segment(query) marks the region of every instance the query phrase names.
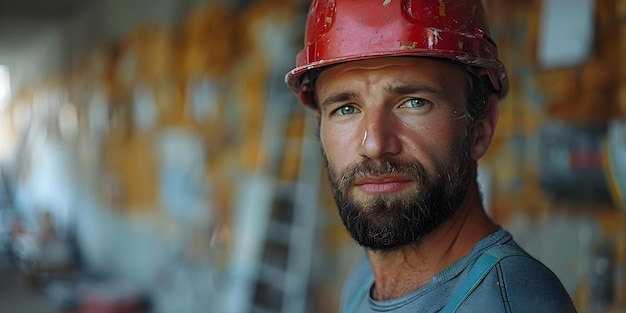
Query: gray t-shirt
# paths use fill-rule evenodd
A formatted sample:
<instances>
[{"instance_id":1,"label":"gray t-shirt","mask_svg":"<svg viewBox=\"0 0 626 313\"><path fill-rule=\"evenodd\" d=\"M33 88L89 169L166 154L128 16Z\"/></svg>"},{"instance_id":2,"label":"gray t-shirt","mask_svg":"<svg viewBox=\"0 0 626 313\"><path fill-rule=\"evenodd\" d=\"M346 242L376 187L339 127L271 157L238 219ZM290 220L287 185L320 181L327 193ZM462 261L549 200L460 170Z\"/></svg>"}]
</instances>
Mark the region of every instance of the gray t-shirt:
<instances>
[{"instance_id":1,"label":"gray t-shirt","mask_svg":"<svg viewBox=\"0 0 626 313\"><path fill-rule=\"evenodd\" d=\"M500 261L490 270L485 278L463 303L457 312L479 312L483 313L508 312L512 313L529 312L535 313L548 312L568 313L576 311L571 299L559 280L545 265L533 258L525 256L511 256ZM471 252L433 277L429 283L415 291L400 298L382 301L373 300L370 295L373 284L371 265L367 259L363 258L350 273L345 283L341 301L341 313L362 313L377 312L394 313L417 312L439 312L446 304L467 276L471 267L486 250L495 245L506 245L513 246L521 250L507 231L500 229L477 243Z\"/></svg>"}]
</instances>

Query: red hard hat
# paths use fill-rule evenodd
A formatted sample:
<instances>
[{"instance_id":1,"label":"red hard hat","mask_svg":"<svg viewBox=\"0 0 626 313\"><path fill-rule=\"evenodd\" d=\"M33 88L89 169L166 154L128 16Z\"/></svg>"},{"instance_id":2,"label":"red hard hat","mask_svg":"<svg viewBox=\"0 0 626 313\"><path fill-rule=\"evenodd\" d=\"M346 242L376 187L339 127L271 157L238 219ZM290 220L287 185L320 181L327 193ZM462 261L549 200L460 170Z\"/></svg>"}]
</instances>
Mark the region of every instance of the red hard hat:
<instances>
[{"instance_id":1,"label":"red hard hat","mask_svg":"<svg viewBox=\"0 0 626 313\"><path fill-rule=\"evenodd\" d=\"M349 61L391 56L422 56L446 58L479 68L481 73L488 76L493 88L500 98L504 97L508 90L508 83L505 67L499 59L496 45L490 37L490 30L486 13L481 0L458 0L454 1L436 0L313 0L309 11L306 29L304 49L299 52L296 58L296 67L286 74L285 80L288 86L297 94L304 105L315 108L310 81L301 77L309 70Z\"/></svg>"}]
</instances>

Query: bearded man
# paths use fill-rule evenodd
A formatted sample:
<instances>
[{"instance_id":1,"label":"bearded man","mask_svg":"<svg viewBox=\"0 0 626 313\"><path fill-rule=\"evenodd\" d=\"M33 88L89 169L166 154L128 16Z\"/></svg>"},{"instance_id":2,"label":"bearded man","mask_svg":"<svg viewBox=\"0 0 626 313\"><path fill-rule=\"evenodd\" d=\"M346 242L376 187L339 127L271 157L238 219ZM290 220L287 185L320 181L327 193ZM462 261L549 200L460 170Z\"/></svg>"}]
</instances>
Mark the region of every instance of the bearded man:
<instances>
[{"instance_id":1,"label":"bearded man","mask_svg":"<svg viewBox=\"0 0 626 313\"><path fill-rule=\"evenodd\" d=\"M296 67L286 75L286 82L304 104L318 115L320 137L334 195L342 221L353 238L367 250L367 257L354 268L345 283L341 306L343 312L577 312L569 296L558 279L549 269L518 246L509 233L493 222L485 212L477 180L477 161L487 152L496 128L499 102L508 92L507 70L499 59L497 48L491 37L485 10L480 0L455 1L405 0L314 0L309 11L304 48L297 56Z\"/></svg>"}]
</instances>

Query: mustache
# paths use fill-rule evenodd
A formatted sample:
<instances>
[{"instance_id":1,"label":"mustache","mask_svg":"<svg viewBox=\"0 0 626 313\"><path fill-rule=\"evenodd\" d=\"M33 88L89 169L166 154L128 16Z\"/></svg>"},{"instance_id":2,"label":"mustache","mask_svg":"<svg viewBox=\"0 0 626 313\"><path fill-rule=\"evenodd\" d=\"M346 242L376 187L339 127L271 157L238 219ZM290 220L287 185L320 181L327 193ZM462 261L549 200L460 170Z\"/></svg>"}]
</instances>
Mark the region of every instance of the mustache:
<instances>
[{"instance_id":1,"label":"mustache","mask_svg":"<svg viewBox=\"0 0 626 313\"><path fill-rule=\"evenodd\" d=\"M339 188L345 189L352 185L356 179L364 177L380 176L390 174L407 176L418 180L426 177L426 172L424 167L418 160L394 160L388 159L380 161L375 161L371 159L364 159L359 162L350 166L341 173L336 181L339 181ZM336 170L332 170L333 174L338 174Z\"/></svg>"}]
</instances>

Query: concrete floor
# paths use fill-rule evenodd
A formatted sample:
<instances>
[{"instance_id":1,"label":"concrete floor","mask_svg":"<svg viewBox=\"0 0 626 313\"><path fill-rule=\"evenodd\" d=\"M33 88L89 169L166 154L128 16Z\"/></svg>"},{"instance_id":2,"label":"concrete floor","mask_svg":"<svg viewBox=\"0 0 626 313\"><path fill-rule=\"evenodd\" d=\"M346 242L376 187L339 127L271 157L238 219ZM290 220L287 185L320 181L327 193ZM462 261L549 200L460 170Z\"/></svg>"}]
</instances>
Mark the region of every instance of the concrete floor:
<instances>
[{"instance_id":1,"label":"concrete floor","mask_svg":"<svg viewBox=\"0 0 626 313\"><path fill-rule=\"evenodd\" d=\"M27 285L16 270L5 266L0 269L0 312L5 313L61 313L54 308L52 303L44 293L43 289L32 288Z\"/></svg>"}]
</instances>

